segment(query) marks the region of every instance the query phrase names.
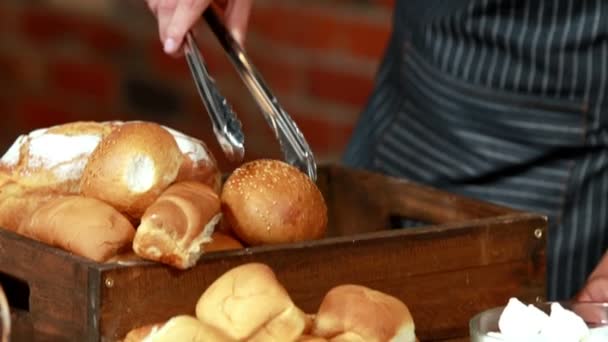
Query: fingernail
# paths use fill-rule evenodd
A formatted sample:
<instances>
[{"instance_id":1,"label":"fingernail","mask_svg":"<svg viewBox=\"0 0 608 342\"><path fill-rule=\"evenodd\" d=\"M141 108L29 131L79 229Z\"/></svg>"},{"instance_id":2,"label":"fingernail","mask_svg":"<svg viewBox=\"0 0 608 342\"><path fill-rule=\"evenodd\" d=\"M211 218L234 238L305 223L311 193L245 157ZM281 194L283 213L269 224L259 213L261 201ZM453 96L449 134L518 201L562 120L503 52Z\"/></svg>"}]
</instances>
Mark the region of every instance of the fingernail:
<instances>
[{"instance_id":1,"label":"fingernail","mask_svg":"<svg viewBox=\"0 0 608 342\"><path fill-rule=\"evenodd\" d=\"M239 31L235 30L232 30L231 32L234 39L241 45L242 45L242 37Z\"/></svg>"},{"instance_id":2,"label":"fingernail","mask_svg":"<svg viewBox=\"0 0 608 342\"><path fill-rule=\"evenodd\" d=\"M165 53L173 53L176 51L177 47L174 39L170 38L169 38L165 40L164 45L164 49Z\"/></svg>"}]
</instances>

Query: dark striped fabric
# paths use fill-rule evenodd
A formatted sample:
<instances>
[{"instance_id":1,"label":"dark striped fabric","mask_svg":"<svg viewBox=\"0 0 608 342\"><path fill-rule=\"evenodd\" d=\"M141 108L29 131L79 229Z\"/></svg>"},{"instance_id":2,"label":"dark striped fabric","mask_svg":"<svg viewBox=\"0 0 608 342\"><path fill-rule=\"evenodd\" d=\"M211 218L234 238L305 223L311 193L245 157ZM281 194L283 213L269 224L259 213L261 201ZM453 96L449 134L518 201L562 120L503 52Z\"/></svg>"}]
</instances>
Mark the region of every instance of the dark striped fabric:
<instances>
[{"instance_id":1,"label":"dark striped fabric","mask_svg":"<svg viewBox=\"0 0 608 342\"><path fill-rule=\"evenodd\" d=\"M569 298L579 290L608 246L608 146L606 86L608 55L608 0L487 0L413 1L397 1L394 19L394 32L378 74L375 91L361 117L344 159L346 164L424 183L453 192L517 208L547 214L550 219L548 251L548 298L553 301Z\"/></svg>"}]
</instances>

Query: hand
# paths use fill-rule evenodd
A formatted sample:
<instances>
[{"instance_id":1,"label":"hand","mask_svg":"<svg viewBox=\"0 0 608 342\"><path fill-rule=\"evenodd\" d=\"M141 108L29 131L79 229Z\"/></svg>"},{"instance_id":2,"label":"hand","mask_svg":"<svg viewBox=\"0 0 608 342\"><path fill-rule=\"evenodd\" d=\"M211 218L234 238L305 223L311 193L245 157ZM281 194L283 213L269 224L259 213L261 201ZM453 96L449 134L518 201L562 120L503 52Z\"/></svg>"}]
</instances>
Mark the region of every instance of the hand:
<instances>
[{"instance_id":1,"label":"hand","mask_svg":"<svg viewBox=\"0 0 608 342\"><path fill-rule=\"evenodd\" d=\"M608 302L608 252L606 252L594 270L589 276L585 285L578 295L576 296L575 300L580 301Z\"/></svg>"},{"instance_id":2,"label":"hand","mask_svg":"<svg viewBox=\"0 0 608 342\"><path fill-rule=\"evenodd\" d=\"M211 4L212 0L146 0L150 10L157 16L160 38L166 53L175 56L180 54L183 41L186 34L199 19L204 11ZM253 0L229 0L227 1L217 1L218 4L223 2L225 9L225 24L239 44L243 45L250 12Z\"/></svg>"},{"instance_id":3,"label":"hand","mask_svg":"<svg viewBox=\"0 0 608 342\"><path fill-rule=\"evenodd\" d=\"M592 277L588 280L581 292L577 295L576 299L577 301L592 302L608 302L608 275L597 275L599 276Z\"/></svg>"}]
</instances>

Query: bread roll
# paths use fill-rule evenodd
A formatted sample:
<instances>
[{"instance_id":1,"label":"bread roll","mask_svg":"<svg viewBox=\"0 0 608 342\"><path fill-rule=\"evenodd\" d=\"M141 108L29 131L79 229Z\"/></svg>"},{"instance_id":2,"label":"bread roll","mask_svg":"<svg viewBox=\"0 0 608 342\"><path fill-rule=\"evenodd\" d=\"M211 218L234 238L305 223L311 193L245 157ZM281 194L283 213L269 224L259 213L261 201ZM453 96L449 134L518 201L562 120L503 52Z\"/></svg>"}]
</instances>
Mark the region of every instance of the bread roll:
<instances>
[{"instance_id":1,"label":"bread roll","mask_svg":"<svg viewBox=\"0 0 608 342\"><path fill-rule=\"evenodd\" d=\"M324 236L327 226L327 209L323 196L315 184L305 175L293 166L278 160L259 160L243 164L233 172L225 183L221 194L222 210L226 218L228 225L241 240L250 245L272 244L293 242L320 238Z\"/></svg>"},{"instance_id":2,"label":"bread roll","mask_svg":"<svg viewBox=\"0 0 608 342\"><path fill-rule=\"evenodd\" d=\"M276 278L272 270L266 265L255 263L250 263L233 268L221 276L207 288L198 301L196 307L196 315L202 322L215 328L233 340L244 341L295 341L304 332L308 317L294 305L286 291Z\"/></svg>"},{"instance_id":3,"label":"bread roll","mask_svg":"<svg viewBox=\"0 0 608 342\"><path fill-rule=\"evenodd\" d=\"M341 285L330 290L323 299L315 319L312 331L312 335L326 338L333 342L353 342L357 341L366 342L412 342L416 341L414 321L406 305L395 297L358 285Z\"/></svg>"},{"instance_id":4,"label":"bread roll","mask_svg":"<svg viewBox=\"0 0 608 342\"><path fill-rule=\"evenodd\" d=\"M172 318L163 324L159 324L149 325L141 328L135 329L128 333L124 342L174 342L180 341L197 342L237 342L231 340L224 336L215 329L204 324L194 317L186 315L180 315Z\"/></svg>"},{"instance_id":5,"label":"bread roll","mask_svg":"<svg viewBox=\"0 0 608 342\"><path fill-rule=\"evenodd\" d=\"M100 143L92 154L84 170L81 181L81 191L85 196L97 198L111 204L120 211L138 219L145 210L176 178L183 161L183 157L175 140L170 133L157 124L140 122L124 124L117 128Z\"/></svg>"},{"instance_id":6,"label":"bread roll","mask_svg":"<svg viewBox=\"0 0 608 342\"><path fill-rule=\"evenodd\" d=\"M81 177L92 153L105 138L126 122L113 121L111 122L75 122L39 129L18 137L0 160L0 186L4 184L5 180L10 180L27 188L62 194L80 194ZM219 193L221 177L216 161L211 153L203 142L170 128L163 126L173 137L183 156L176 179L180 181L187 180L198 181L209 185ZM130 121L126 124L141 123L140 121Z\"/></svg>"},{"instance_id":7,"label":"bread roll","mask_svg":"<svg viewBox=\"0 0 608 342\"><path fill-rule=\"evenodd\" d=\"M104 262L129 248L135 232L133 227L127 219L111 206L96 199L77 196L67 196L53 199L39 207L30 217L22 221L18 229L18 233L50 245L58 247L78 255L100 262Z\"/></svg>"},{"instance_id":8,"label":"bread roll","mask_svg":"<svg viewBox=\"0 0 608 342\"><path fill-rule=\"evenodd\" d=\"M143 258L161 262L182 269L189 268L196 263L205 249L204 244L210 242L214 228L221 217L219 196L208 186L197 182L181 182L168 187L144 213L133 242L133 248L136 253Z\"/></svg>"},{"instance_id":9,"label":"bread roll","mask_svg":"<svg viewBox=\"0 0 608 342\"><path fill-rule=\"evenodd\" d=\"M322 337L313 336L309 335L303 335L298 338L297 342L328 342L328 340Z\"/></svg>"},{"instance_id":10,"label":"bread roll","mask_svg":"<svg viewBox=\"0 0 608 342\"><path fill-rule=\"evenodd\" d=\"M48 191L35 191L11 181L0 186L0 227L17 232L19 225L25 218L30 217L35 210L52 199L62 197L56 193Z\"/></svg>"},{"instance_id":11,"label":"bread roll","mask_svg":"<svg viewBox=\"0 0 608 342\"><path fill-rule=\"evenodd\" d=\"M226 234L215 231L211 237L211 241L204 245L205 252L209 252L230 250L234 250L243 248L243 245L237 240L230 236Z\"/></svg>"}]
</instances>

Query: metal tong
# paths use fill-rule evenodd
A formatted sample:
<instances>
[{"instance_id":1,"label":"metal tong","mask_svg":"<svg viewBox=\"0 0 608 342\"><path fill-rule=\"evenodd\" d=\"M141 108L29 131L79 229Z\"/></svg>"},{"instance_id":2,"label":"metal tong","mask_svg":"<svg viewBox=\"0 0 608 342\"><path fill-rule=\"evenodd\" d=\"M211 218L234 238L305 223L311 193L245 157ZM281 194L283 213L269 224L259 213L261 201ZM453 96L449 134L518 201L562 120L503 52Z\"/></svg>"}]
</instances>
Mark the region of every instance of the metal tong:
<instances>
[{"instance_id":1,"label":"metal tong","mask_svg":"<svg viewBox=\"0 0 608 342\"><path fill-rule=\"evenodd\" d=\"M244 153L244 137L241 123L231 108L225 97L221 95L213 79L207 70L206 65L194 38L193 34L189 32L186 36L185 48L184 49L186 59L192 73L199 94L210 117L215 135L224 153L230 161L237 162L243 161Z\"/></svg>"},{"instance_id":2,"label":"metal tong","mask_svg":"<svg viewBox=\"0 0 608 342\"><path fill-rule=\"evenodd\" d=\"M316 163L311 149L296 124L278 102L245 52L226 28L223 22L215 11L214 6L210 6L204 13L203 16L228 56L233 65L248 88L265 117L267 122L273 130L282 150L285 161L296 167L309 176L311 180L315 181L317 177ZM226 140L232 142L230 133L220 129L221 135L216 134L218 141ZM229 130L238 128L240 134L235 132L234 136L243 136L239 125L223 125ZM225 115L219 114L211 117L233 117L238 122L235 115ZM225 106L208 106L213 110L223 110ZM189 36L188 41L194 40ZM224 98L221 103L226 103ZM230 150L226 147L225 152ZM188 50L185 55L188 56ZM205 103L209 101L204 99ZM228 121L233 119L224 119ZM204 84L209 82L201 82Z\"/></svg>"}]
</instances>

